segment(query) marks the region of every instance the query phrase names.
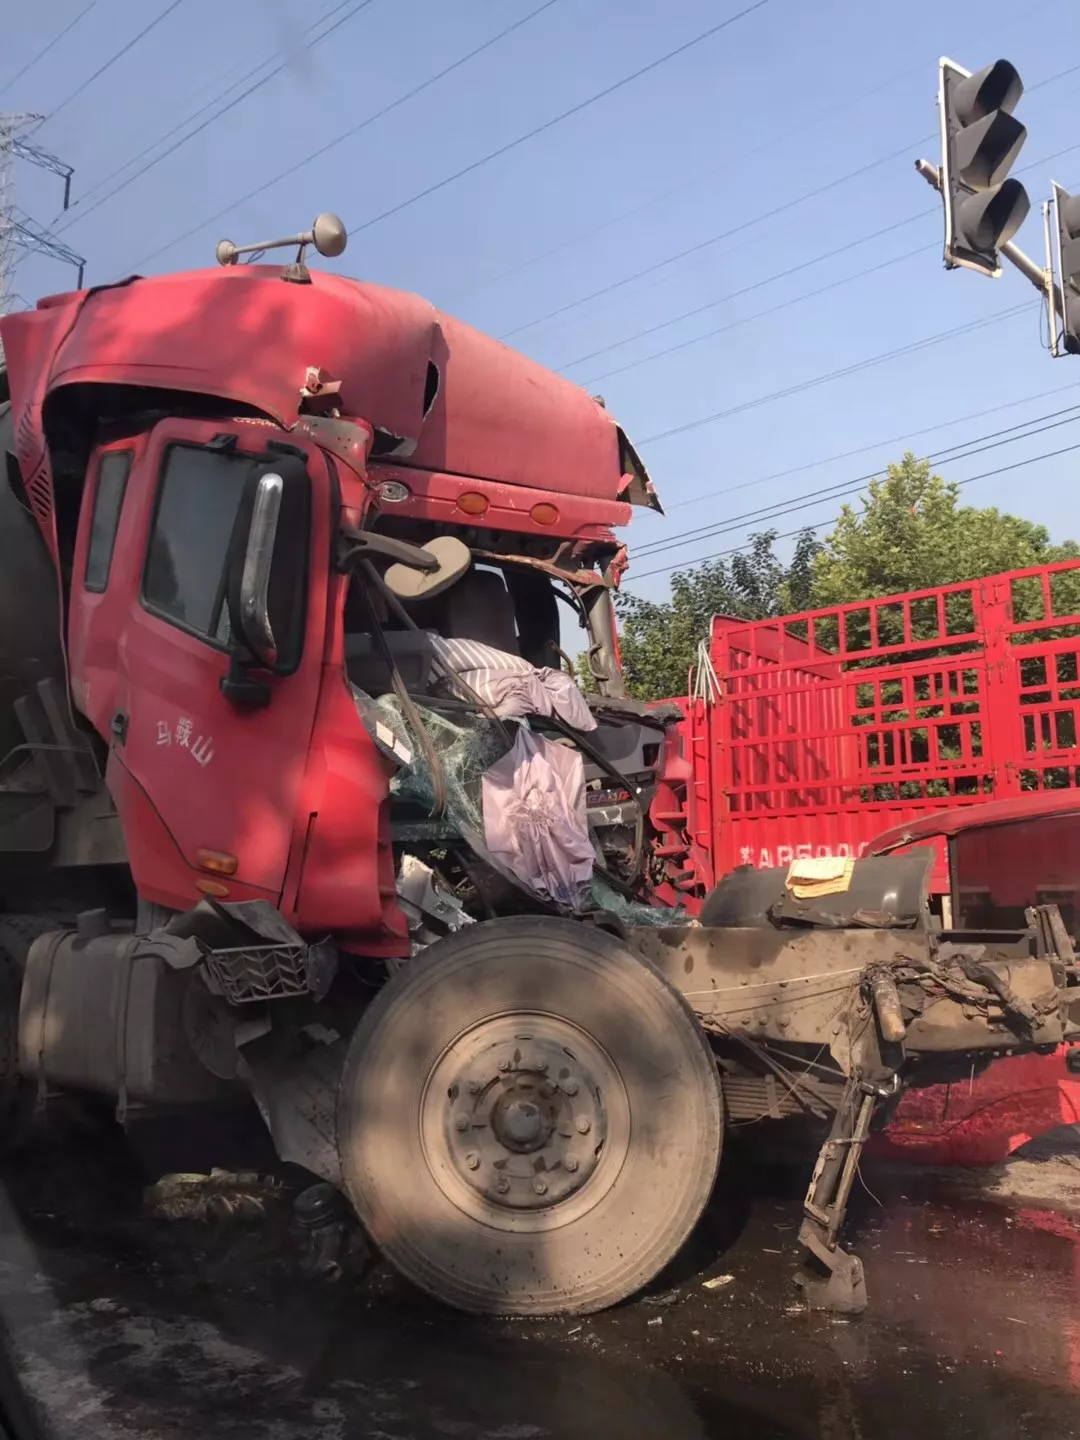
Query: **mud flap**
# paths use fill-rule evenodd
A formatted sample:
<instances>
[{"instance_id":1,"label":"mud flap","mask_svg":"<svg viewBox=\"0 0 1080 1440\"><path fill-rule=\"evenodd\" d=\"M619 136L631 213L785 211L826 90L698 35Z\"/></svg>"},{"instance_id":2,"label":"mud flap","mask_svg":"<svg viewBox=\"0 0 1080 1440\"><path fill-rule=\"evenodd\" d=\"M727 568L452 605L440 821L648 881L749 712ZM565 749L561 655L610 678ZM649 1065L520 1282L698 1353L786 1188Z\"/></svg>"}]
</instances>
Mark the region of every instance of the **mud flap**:
<instances>
[{"instance_id":1,"label":"mud flap","mask_svg":"<svg viewBox=\"0 0 1080 1440\"><path fill-rule=\"evenodd\" d=\"M802 1289L809 1308L853 1314L865 1311L868 1300L862 1260L839 1247L837 1238L844 1219L859 1160L868 1135L875 1105L888 1089L859 1080L849 1081L829 1134L820 1151L804 1203L804 1216L798 1239L806 1251L808 1262L796 1273L796 1282Z\"/></svg>"},{"instance_id":2,"label":"mud flap","mask_svg":"<svg viewBox=\"0 0 1080 1440\"><path fill-rule=\"evenodd\" d=\"M800 1234L800 1241L825 1268L828 1273L824 1276L813 1273L805 1266L796 1273L795 1282L802 1290L808 1309L829 1311L842 1314L860 1314L867 1308L868 1300L864 1271L861 1259L837 1246L830 1251L818 1245L812 1233L804 1226Z\"/></svg>"}]
</instances>

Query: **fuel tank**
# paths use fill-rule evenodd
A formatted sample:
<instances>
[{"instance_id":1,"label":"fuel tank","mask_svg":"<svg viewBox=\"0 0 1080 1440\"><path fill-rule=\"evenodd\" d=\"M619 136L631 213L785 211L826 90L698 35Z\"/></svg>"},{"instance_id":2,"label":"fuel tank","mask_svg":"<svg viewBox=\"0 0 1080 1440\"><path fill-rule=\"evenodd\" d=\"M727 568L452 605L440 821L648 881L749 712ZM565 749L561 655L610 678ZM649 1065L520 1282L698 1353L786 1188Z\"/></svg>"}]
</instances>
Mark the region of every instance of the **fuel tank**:
<instances>
[{"instance_id":1,"label":"fuel tank","mask_svg":"<svg viewBox=\"0 0 1080 1440\"><path fill-rule=\"evenodd\" d=\"M38 527L22 500L14 452L11 413L6 400L0 400L0 767L12 748L22 743L24 737L11 707L15 699L32 691L38 682L49 677L63 678L65 670L60 638L56 573ZM0 369L0 388L6 379Z\"/></svg>"}]
</instances>

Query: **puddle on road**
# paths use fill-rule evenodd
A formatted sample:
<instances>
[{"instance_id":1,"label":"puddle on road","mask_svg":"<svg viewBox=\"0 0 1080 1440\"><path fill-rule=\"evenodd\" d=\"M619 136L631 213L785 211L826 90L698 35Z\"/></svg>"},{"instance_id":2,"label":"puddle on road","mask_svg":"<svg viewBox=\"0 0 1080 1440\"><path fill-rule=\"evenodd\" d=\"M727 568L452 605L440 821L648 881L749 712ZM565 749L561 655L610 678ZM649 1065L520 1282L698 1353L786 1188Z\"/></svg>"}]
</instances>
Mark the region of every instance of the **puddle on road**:
<instances>
[{"instance_id":1,"label":"puddle on road","mask_svg":"<svg viewBox=\"0 0 1080 1440\"><path fill-rule=\"evenodd\" d=\"M606 1440L634 1435L662 1440L785 1440L895 1440L924 1432L962 1440L1065 1440L1080 1432L1080 1220L1040 1204L986 1202L917 1172L868 1176L883 1204L861 1197L853 1237L867 1268L872 1310L856 1320L806 1313L791 1282L803 1175L744 1174L721 1190L714 1211L677 1266L645 1297L604 1315L551 1322L482 1321L444 1312L380 1267L360 1288L301 1282L256 1225L174 1225L149 1219L140 1202L145 1171L120 1146L55 1157L49 1169L11 1174L0 1220L0 1317L14 1342L25 1381L57 1435L123 1440L179 1436L381 1437L385 1440Z\"/></svg>"}]
</instances>

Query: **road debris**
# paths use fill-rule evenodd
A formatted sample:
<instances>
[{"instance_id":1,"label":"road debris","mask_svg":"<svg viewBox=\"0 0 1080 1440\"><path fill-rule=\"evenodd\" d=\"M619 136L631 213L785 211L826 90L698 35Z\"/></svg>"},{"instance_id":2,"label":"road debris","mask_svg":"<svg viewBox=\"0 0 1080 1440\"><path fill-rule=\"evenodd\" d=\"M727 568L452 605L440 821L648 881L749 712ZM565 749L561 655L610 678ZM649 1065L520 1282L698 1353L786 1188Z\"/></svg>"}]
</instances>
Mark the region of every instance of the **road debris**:
<instances>
[{"instance_id":1,"label":"road debris","mask_svg":"<svg viewBox=\"0 0 1080 1440\"><path fill-rule=\"evenodd\" d=\"M166 1174L144 1192L145 1203L152 1214L159 1219L204 1221L233 1217L260 1219L272 1204L282 1198L282 1188L277 1181L252 1171L234 1172L214 1167L209 1174L191 1173Z\"/></svg>"},{"instance_id":2,"label":"road debris","mask_svg":"<svg viewBox=\"0 0 1080 1440\"><path fill-rule=\"evenodd\" d=\"M703 1282L702 1288L709 1290L714 1290L725 1286L733 1282L735 1277L731 1273L710 1278Z\"/></svg>"}]
</instances>

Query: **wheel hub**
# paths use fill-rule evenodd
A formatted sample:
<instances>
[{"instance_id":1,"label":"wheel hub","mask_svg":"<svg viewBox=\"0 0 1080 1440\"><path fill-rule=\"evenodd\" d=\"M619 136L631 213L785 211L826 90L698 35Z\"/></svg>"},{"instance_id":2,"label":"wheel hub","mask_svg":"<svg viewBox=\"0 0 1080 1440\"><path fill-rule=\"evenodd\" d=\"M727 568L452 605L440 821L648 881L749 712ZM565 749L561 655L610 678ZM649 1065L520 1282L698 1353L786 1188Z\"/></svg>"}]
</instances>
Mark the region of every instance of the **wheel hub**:
<instances>
[{"instance_id":1,"label":"wheel hub","mask_svg":"<svg viewBox=\"0 0 1080 1440\"><path fill-rule=\"evenodd\" d=\"M518 1222L583 1197L605 1159L613 1181L622 1157L610 1154L609 1096L615 1099L619 1151L623 1153L628 1130L624 1122L622 1082L608 1055L591 1037L557 1016L493 1016L459 1037L435 1065L426 1087L421 1124L429 1164L444 1193L465 1209L481 1208L498 1224L520 1229ZM601 1185L585 1207L590 1207L608 1187Z\"/></svg>"}]
</instances>

